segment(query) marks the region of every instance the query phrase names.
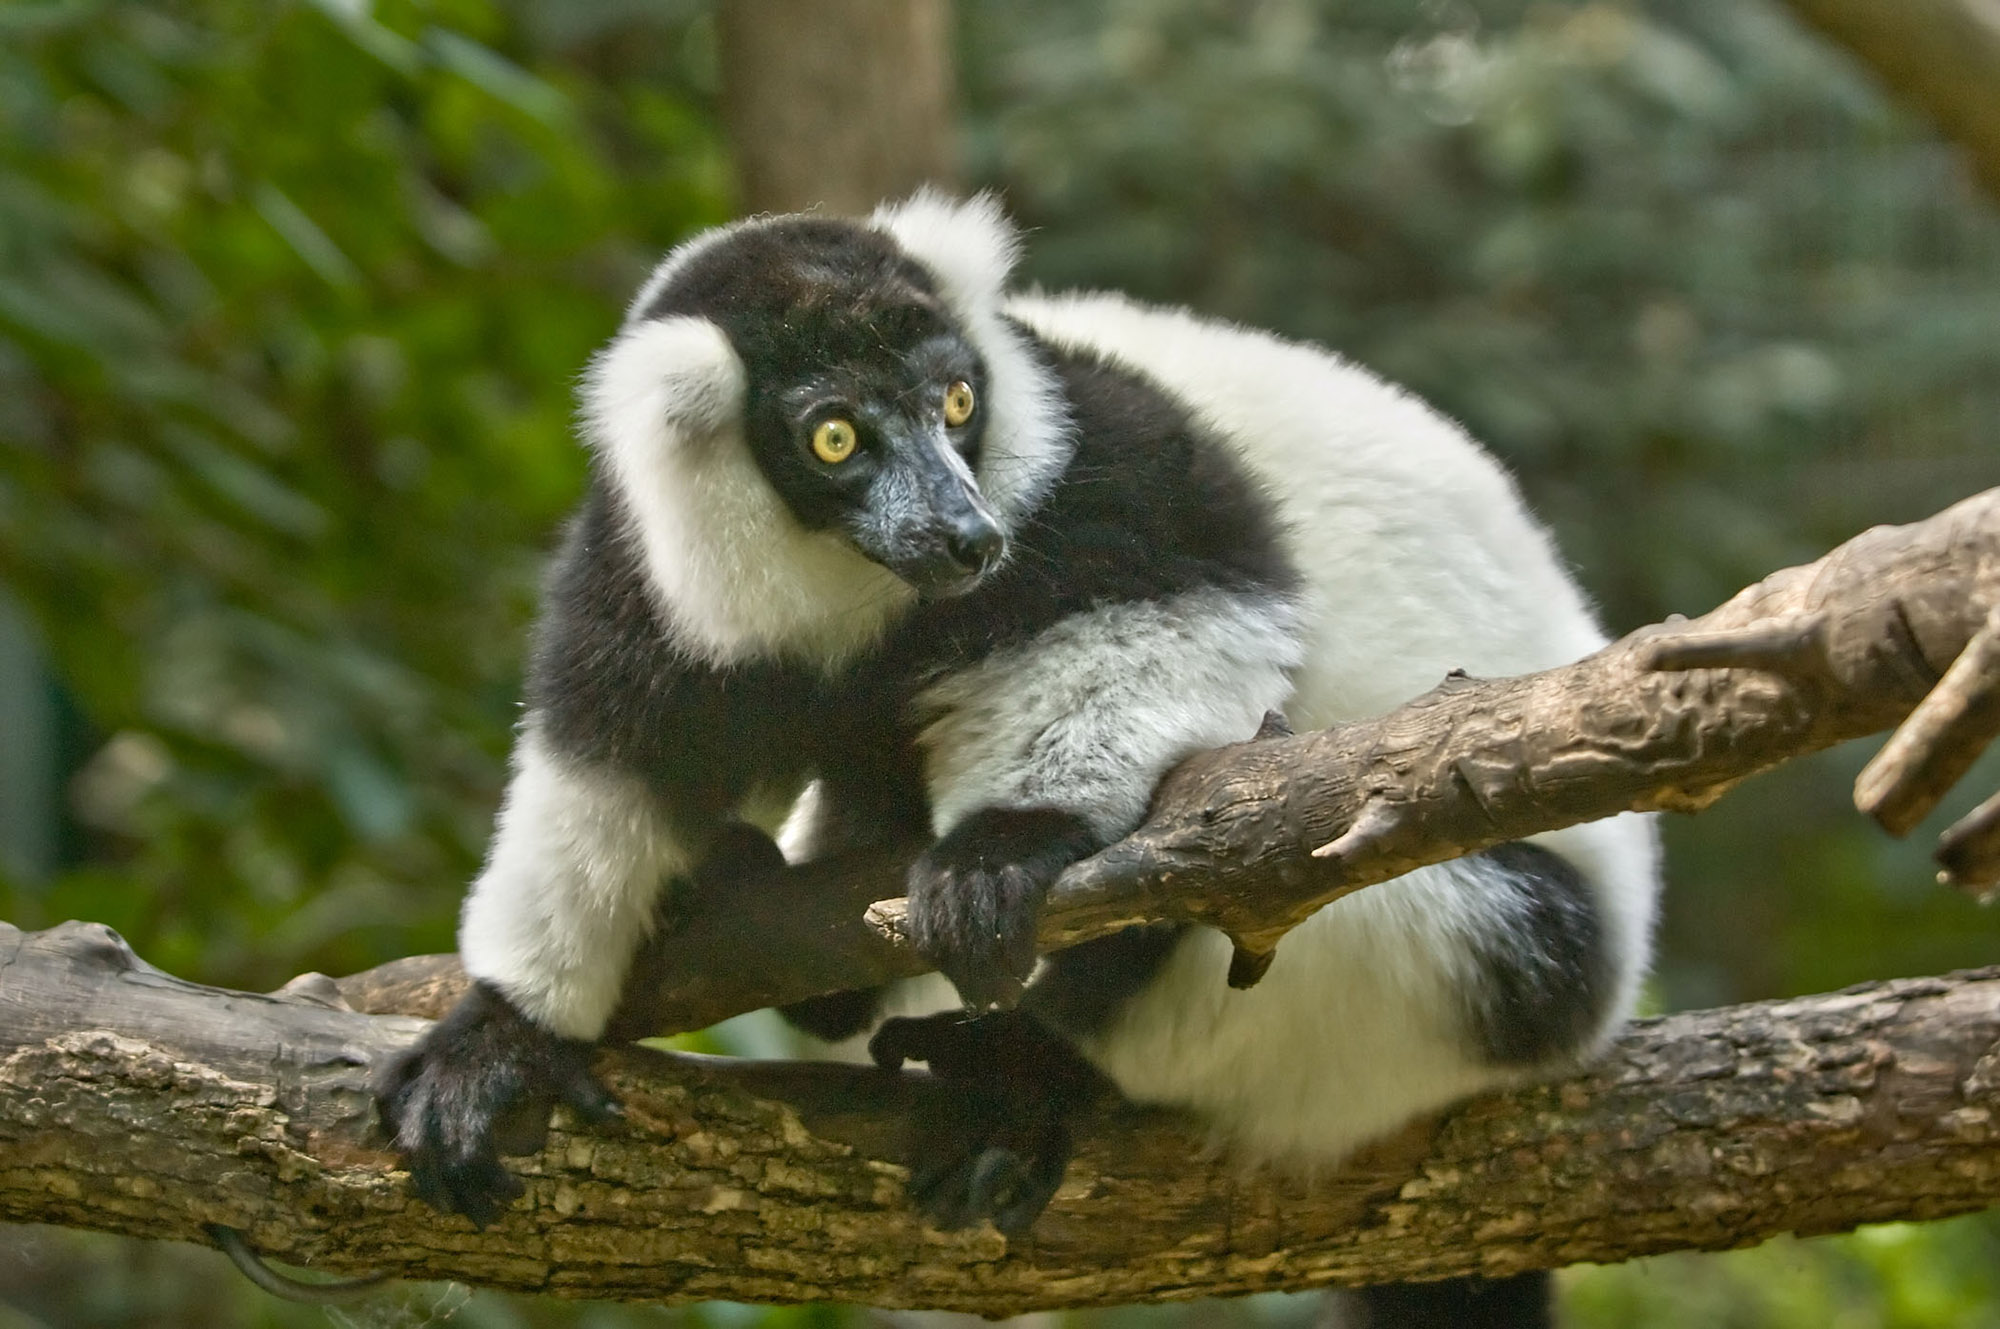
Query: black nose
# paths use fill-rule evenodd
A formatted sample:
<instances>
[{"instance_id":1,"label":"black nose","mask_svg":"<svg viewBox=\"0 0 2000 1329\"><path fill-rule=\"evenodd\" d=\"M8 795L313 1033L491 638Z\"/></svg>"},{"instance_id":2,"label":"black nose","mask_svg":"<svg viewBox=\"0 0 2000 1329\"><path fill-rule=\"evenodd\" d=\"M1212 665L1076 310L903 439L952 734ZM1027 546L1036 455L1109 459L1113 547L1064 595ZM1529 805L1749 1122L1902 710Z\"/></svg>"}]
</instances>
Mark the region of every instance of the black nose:
<instances>
[{"instance_id":1,"label":"black nose","mask_svg":"<svg viewBox=\"0 0 2000 1329\"><path fill-rule=\"evenodd\" d=\"M946 535L947 553L954 563L965 572L984 574L998 562L1005 550L1005 536L997 526L984 517L972 517L956 523Z\"/></svg>"}]
</instances>

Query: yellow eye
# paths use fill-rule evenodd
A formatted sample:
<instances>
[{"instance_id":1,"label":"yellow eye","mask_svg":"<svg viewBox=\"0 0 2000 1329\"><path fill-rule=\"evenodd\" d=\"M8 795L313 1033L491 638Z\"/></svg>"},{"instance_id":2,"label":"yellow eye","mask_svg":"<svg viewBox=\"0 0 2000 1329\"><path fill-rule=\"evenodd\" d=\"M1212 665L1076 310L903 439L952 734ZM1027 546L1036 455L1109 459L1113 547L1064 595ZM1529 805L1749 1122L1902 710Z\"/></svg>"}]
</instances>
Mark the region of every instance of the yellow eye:
<instances>
[{"instance_id":1,"label":"yellow eye","mask_svg":"<svg viewBox=\"0 0 2000 1329\"><path fill-rule=\"evenodd\" d=\"M858 437L854 424L846 420L837 418L823 421L816 428L812 437L812 451L822 461L829 464L837 464L844 461L852 455L857 445Z\"/></svg>"},{"instance_id":2,"label":"yellow eye","mask_svg":"<svg viewBox=\"0 0 2000 1329\"><path fill-rule=\"evenodd\" d=\"M956 381L947 389L944 400L944 417L948 426L955 427L962 425L973 416L976 403L971 385L963 381Z\"/></svg>"}]
</instances>

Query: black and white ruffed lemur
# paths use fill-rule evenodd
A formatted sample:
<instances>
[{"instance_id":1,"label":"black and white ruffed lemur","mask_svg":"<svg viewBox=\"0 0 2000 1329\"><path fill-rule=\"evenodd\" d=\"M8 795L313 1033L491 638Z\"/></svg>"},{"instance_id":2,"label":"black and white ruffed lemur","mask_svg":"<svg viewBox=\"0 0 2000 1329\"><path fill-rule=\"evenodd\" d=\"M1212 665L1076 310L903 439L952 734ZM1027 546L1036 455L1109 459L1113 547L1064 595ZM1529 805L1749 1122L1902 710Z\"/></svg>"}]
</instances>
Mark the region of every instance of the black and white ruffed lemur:
<instances>
[{"instance_id":1,"label":"black and white ruffed lemur","mask_svg":"<svg viewBox=\"0 0 2000 1329\"><path fill-rule=\"evenodd\" d=\"M546 583L511 776L487 861L464 906L459 952L475 984L461 1005L379 1078L380 1109L422 1197L483 1221L519 1191L496 1151L558 1100L595 1114L611 1104L586 1067L666 885L793 806L793 856L922 832L933 840L906 883L917 946L982 1017L892 1021L875 1038L878 1060L925 1059L949 1077L1048 1066L1053 1086L1101 1076L1132 1100L1192 1109L1242 1156L1318 1167L1450 1101L1589 1056L1628 1015L1647 960L1658 873L1652 826L1635 815L1572 828L1423 869L1330 904L1285 938L1261 983L1232 990L1229 941L1206 928L1141 927L1035 961L1033 939L1042 896L1062 869L1134 829L1161 774L1189 753L1248 738L1273 709L1302 729L1380 714L1453 671L1509 675L1573 661L1604 641L1589 608L1503 470L1455 425L1403 391L1319 349L1111 294L1009 294L1017 237L994 201L924 194L858 223L808 215L752 219L700 235L665 258L589 370L581 393L593 480ZM917 1158L913 1192L935 1223L1025 1229L1055 1190L1068 1154L1061 1087L1049 1088L1042 1128L998 1121L939 1131L935 1158ZM824 1035L867 1019L866 1001L810 1007ZM1546 1294L1507 1286L1488 1293L1495 1314Z\"/></svg>"}]
</instances>

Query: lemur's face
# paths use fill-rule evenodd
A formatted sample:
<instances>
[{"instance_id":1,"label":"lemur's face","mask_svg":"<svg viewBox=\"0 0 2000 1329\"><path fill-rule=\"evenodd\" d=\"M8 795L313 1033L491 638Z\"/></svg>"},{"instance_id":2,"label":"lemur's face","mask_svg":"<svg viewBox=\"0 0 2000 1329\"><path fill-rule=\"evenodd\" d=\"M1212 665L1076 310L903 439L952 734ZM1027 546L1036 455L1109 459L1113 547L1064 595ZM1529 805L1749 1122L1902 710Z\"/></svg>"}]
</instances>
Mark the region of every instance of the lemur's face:
<instances>
[{"instance_id":1,"label":"lemur's face","mask_svg":"<svg viewBox=\"0 0 2000 1329\"><path fill-rule=\"evenodd\" d=\"M937 294L928 274L879 233L831 221L801 220L749 231L693 259L664 295L662 312L696 312L720 325L745 367L744 436L760 471L799 522L812 529L833 531L923 593L942 597L967 591L998 564L1005 552L1006 538L975 478L988 413L986 365Z\"/></svg>"},{"instance_id":2,"label":"lemur's face","mask_svg":"<svg viewBox=\"0 0 2000 1329\"><path fill-rule=\"evenodd\" d=\"M905 308L876 312L858 325L850 318L817 328L813 310L782 327L790 364L753 367L746 404L746 437L767 479L805 526L837 530L861 552L925 593L943 595L966 590L995 566L1004 551L1005 539L973 475L984 430L982 365L970 346L930 311Z\"/></svg>"}]
</instances>

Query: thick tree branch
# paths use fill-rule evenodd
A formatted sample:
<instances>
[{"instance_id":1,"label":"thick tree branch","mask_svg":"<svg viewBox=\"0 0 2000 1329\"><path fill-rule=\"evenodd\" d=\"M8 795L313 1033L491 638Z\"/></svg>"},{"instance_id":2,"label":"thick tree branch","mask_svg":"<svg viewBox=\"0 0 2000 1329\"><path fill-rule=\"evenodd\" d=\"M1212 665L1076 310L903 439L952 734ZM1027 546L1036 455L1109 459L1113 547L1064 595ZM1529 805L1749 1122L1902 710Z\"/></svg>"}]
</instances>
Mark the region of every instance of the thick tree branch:
<instances>
[{"instance_id":1,"label":"thick tree branch","mask_svg":"<svg viewBox=\"0 0 2000 1329\"><path fill-rule=\"evenodd\" d=\"M1925 115L1969 154L1972 166L1990 193L2000 200L2000 9L1990 0L1786 0L1795 14L1868 65L1894 94Z\"/></svg>"},{"instance_id":2,"label":"thick tree branch","mask_svg":"<svg viewBox=\"0 0 2000 1329\"><path fill-rule=\"evenodd\" d=\"M1287 929L1332 898L1428 864L1529 834L1637 808L1699 809L1741 780L1786 760L1893 726L1930 692L2000 604L2000 489L1977 496L1918 524L1867 531L1813 564L1777 572L1700 619L1642 630L1576 664L1510 680L1451 679L1382 718L1299 736L1276 734L1190 759L1163 783L1149 820L1133 836L1067 872L1046 908L1040 942L1050 950L1151 918L1204 922L1231 933L1247 957L1267 953ZM694 901L648 954L623 1033L695 1028L745 1010L921 971L921 960L895 942L901 902L872 903L893 891L913 853L908 846L810 865L767 887L715 903ZM356 1009L435 1015L463 983L450 957L421 957L340 981ZM1971 873L1994 860L1996 813L1968 818L1957 851Z\"/></svg>"},{"instance_id":3,"label":"thick tree branch","mask_svg":"<svg viewBox=\"0 0 2000 1329\"><path fill-rule=\"evenodd\" d=\"M1944 1217L2000 1199L2000 970L1871 986L1834 995L1643 1021L1589 1074L1471 1104L1437 1123L1421 1123L1315 1185L1207 1160L1197 1134L1178 1119L1124 1109L1093 1121L1063 1189L1030 1240L925 1231L904 1204L892 1135L913 1079L850 1066L731 1062L630 1049L604 1053L600 1065L629 1107L626 1121L582 1135L561 1119L541 1155L521 1161L529 1196L484 1234L411 1200L369 1127L366 1065L418 1032L414 1020L358 1015L294 993L260 996L201 988L150 970L101 925L73 924L30 936L0 925L0 1217L199 1242L222 1223L274 1258L342 1273L383 1270L515 1290L637 1300L839 1300L997 1313L1616 1260L1666 1249L1738 1247L1781 1232L1827 1232L1878 1219Z\"/></svg>"}]
</instances>

